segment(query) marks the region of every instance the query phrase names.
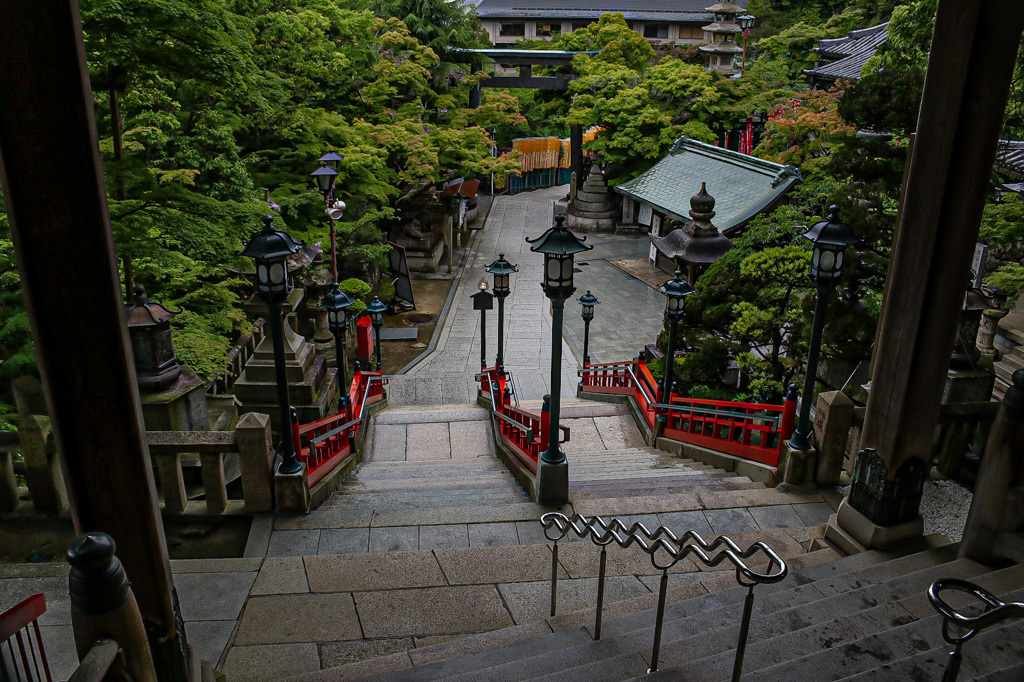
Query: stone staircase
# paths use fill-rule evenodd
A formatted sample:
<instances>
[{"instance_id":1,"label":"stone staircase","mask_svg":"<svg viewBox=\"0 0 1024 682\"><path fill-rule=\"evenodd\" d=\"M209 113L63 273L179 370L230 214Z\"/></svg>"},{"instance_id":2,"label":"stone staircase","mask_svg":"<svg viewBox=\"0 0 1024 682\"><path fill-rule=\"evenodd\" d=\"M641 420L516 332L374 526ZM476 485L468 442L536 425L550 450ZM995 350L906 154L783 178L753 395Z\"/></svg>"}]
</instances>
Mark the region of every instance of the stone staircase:
<instances>
[{"instance_id":1,"label":"stone staircase","mask_svg":"<svg viewBox=\"0 0 1024 682\"><path fill-rule=\"evenodd\" d=\"M905 555L870 552L839 559L828 549L790 559L791 575L779 584L758 586L743 671L745 680L938 680L949 652L941 637L941 620L929 604L924 590L939 577L957 577L970 580L996 594L1018 601L1024 598L1024 565L995 569L956 556L956 546L930 536L930 547ZM630 612L605 621L601 641L592 640L593 609L542 621L553 631L538 637L524 626L430 646L304 676L301 680L456 681L543 680L547 682L663 679L693 682L731 679L737 630L745 588L726 586L734 580L729 571L700 582L678 585L669 592L658 673L649 674L654 615L648 596L621 603L614 610ZM960 680L1018 681L1024 669L1024 622L1009 622L980 634L965 645Z\"/></svg>"},{"instance_id":2,"label":"stone staircase","mask_svg":"<svg viewBox=\"0 0 1024 682\"><path fill-rule=\"evenodd\" d=\"M1016 345L1009 351L1004 353L1000 360L994 363L994 370L996 375L993 393L993 397L1001 400L1012 382L1012 374L1019 369L1024 369L1024 345Z\"/></svg>"},{"instance_id":3,"label":"stone staircase","mask_svg":"<svg viewBox=\"0 0 1024 682\"><path fill-rule=\"evenodd\" d=\"M551 509L533 503L496 456L487 411L474 404L392 406L374 416L363 463L324 505L307 515L275 518L266 556L242 613L223 667L229 680L278 680L306 672L309 679L352 679L553 633L579 646L589 636L578 626L593 619L600 551L588 541L562 541L558 558L560 616L548 619L552 553L538 518ZM833 509L816 493L795 494L767 488L747 478L647 447L623 406L572 399L563 402L563 422L573 435L564 446L570 462L572 501L556 511L615 517L655 528L664 524L680 535L690 528L709 538L726 532L743 547L764 539L787 560L808 565L836 558L832 550L805 553ZM609 552L604 614L609 620L655 607L660 573L645 554L612 546ZM670 602L713 592L734 578L732 572L708 569L686 559L671 570Z\"/></svg>"}]
</instances>

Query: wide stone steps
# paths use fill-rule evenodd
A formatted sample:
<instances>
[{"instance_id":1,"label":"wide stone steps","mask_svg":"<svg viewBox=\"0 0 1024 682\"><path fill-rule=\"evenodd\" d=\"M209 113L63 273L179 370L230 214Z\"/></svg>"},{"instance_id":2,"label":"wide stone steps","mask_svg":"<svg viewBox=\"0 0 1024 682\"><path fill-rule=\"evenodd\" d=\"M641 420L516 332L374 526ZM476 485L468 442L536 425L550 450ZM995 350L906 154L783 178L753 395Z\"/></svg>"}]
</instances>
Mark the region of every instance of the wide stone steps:
<instances>
[{"instance_id":1,"label":"wide stone steps","mask_svg":"<svg viewBox=\"0 0 1024 682\"><path fill-rule=\"evenodd\" d=\"M621 645L624 640L639 629L652 627L657 594L652 594L606 606L602 641L592 641L593 609L546 619L547 626L557 631L544 637L530 637L527 632L500 631L431 646L418 651L428 663L366 678L380 681L473 680L519 680L541 678L546 674L561 675L561 680L629 679L646 670L651 640L644 641L642 648ZM835 559L836 553L826 550L792 558L790 576L781 584L760 586L757 590L758 599L845 574L856 574L866 581L872 567L893 556L874 552ZM731 571L710 573L708 581L726 589L710 592L694 583L669 587L667 618L714 618L733 612L747 591L735 586ZM353 664L308 677L309 681L361 679L370 668L364 664ZM941 558L919 553L906 558L901 567L907 570L935 565ZM628 614L615 619L615 612Z\"/></svg>"},{"instance_id":2,"label":"wide stone steps","mask_svg":"<svg viewBox=\"0 0 1024 682\"><path fill-rule=\"evenodd\" d=\"M1011 600L1024 599L1024 566L1016 565L998 571L966 559L956 560L956 546L949 545L899 557L871 552L801 568L803 556L791 561L793 570L782 584L757 586L743 679L801 681L839 680L939 680L949 652L941 638L941 619L931 607L924 592L936 578L961 576ZM658 673L648 675L654 620L653 608L612 619L607 611L601 642L591 640L593 610L546 620L553 634L508 642L515 632L498 632L475 636L473 641L445 643L421 650L424 658L473 649L470 653L365 678L408 682L445 679L458 682L532 680L549 682L660 679L705 682L731 679L738 624L746 588L732 587L683 599L667 605ZM960 679L1017 680L1024 665L1024 623L1011 623L981 634L964 646L965 663ZM359 663L307 678L319 680L361 679ZM731 572L721 572L721 583L732 578ZM486 650L488 639L500 645ZM650 603L651 595L634 601ZM669 589L678 593L694 586ZM575 622L589 623L582 627L572 627Z\"/></svg>"}]
</instances>

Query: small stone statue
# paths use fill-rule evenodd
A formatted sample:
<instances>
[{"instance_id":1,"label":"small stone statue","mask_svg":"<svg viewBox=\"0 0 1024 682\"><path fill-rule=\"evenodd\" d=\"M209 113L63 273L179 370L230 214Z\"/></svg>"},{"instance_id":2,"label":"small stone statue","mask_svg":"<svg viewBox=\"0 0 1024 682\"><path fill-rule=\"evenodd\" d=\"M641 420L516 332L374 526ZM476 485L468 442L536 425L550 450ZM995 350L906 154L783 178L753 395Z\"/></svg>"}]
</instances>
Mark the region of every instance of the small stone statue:
<instances>
[{"instance_id":1,"label":"small stone statue","mask_svg":"<svg viewBox=\"0 0 1024 682\"><path fill-rule=\"evenodd\" d=\"M419 219L414 219L403 227L403 231L406 236L413 239L423 239L422 224Z\"/></svg>"}]
</instances>

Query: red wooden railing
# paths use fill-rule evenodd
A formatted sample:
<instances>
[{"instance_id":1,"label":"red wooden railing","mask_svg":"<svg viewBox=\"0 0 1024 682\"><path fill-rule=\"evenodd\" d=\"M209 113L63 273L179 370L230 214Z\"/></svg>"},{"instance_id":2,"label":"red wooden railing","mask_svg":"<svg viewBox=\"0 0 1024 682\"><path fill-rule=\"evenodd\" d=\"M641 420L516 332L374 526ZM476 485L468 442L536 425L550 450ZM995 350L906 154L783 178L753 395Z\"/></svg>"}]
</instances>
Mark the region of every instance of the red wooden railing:
<instances>
[{"instance_id":1,"label":"red wooden railing","mask_svg":"<svg viewBox=\"0 0 1024 682\"><path fill-rule=\"evenodd\" d=\"M352 379L350 390L351 406L334 415L301 425L293 422L293 443L299 460L306 465L309 485L314 485L352 455L353 447L358 430L364 421L366 407L382 399L386 381L379 372L356 372Z\"/></svg>"},{"instance_id":2,"label":"red wooden railing","mask_svg":"<svg viewBox=\"0 0 1024 682\"><path fill-rule=\"evenodd\" d=\"M32 682L45 680L53 682L37 619L46 612L45 598L43 594L35 594L0 614L0 678L8 679L4 667L9 664L13 668L6 671L15 675L14 679Z\"/></svg>"},{"instance_id":3,"label":"red wooden railing","mask_svg":"<svg viewBox=\"0 0 1024 682\"><path fill-rule=\"evenodd\" d=\"M489 368L476 375L482 395L490 398L495 426L503 444L535 474L537 470L537 463L540 456L548 447L550 426L548 412L537 413L517 407L513 402L515 398L512 392L514 384L510 373L500 374L496 368ZM570 428L560 425L561 437L559 443L568 442L570 435Z\"/></svg>"},{"instance_id":4,"label":"red wooden railing","mask_svg":"<svg viewBox=\"0 0 1024 682\"><path fill-rule=\"evenodd\" d=\"M667 438L704 447L746 459L776 466L783 443L792 435L796 412L796 399L787 399L784 405L778 405L695 399L672 395L669 403L665 405L660 389L644 362L637 361L589 365L579 372L584 390L594 393L633 395L641 414L652 431L659 415L666 419L662 435Z\"/></svg>"}]
</instances>

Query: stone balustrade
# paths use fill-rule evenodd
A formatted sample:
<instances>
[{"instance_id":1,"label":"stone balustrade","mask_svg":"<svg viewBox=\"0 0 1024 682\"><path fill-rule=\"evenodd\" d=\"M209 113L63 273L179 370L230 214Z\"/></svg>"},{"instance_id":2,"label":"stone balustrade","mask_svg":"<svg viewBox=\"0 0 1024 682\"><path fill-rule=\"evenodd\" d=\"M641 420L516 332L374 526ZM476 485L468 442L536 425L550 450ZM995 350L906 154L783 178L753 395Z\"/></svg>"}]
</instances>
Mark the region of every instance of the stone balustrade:
<instances>
[{"instance_id":1,"label":"stone balustrade","mask_svg":"<svg viewBox=\"0 0 1024 682\"><path fill-rule=\"evenodd\" d=\"M273 451L269 416L258 413L244 414L233 431L151 431L146 434L165 510L172 515L202 515L249 514L273 510ZM17 434L0 434L0 514L18 511L25 488L19 487L18 476L23 475L35 514L60 515L68 510L68 500L48 416L32 415L24 420ZM199 465L205 501L189 501L184 468L190 461ZM229 499L228 485L234 477L241 477L242 500ZM15 461L18 452L22 455L21 461Z\"/></svg>"}]
</instances>

